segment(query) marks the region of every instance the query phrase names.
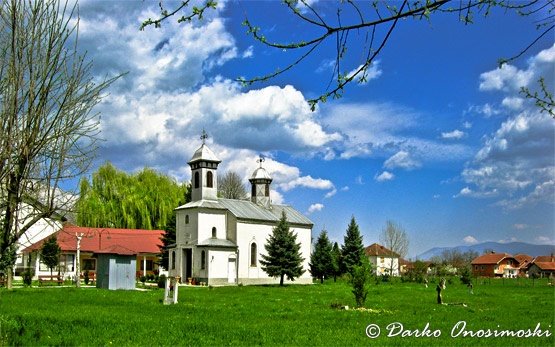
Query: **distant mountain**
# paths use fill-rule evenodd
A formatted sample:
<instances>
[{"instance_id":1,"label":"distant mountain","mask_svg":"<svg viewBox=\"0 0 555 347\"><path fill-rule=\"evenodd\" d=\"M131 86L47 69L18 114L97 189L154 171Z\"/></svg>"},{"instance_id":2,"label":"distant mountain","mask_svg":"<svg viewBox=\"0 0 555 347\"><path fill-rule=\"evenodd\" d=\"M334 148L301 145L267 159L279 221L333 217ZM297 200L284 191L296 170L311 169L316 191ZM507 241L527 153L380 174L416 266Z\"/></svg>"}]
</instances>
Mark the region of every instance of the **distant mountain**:
<instances>
[{"instance_id":1,"label":"distant mountain","mask_svg":"<svg viewBox=\"0 0 555 347\"><path fill-rule=\"evenodd\" d=\"M555 245L539 245L520 242L503 243L493 242L486 242L478 244L465 246L447 247L435 247L417 256L417 259L422 260L428 260L435 256L439 256L446 250L450 250L455 249L461 252L466 252L471 250L481 254L486 250L492 250L498 253L507 253L514 255L521 253L527 254L531 256L549 255L555 252Z\"/></svg>"}]
</instances>

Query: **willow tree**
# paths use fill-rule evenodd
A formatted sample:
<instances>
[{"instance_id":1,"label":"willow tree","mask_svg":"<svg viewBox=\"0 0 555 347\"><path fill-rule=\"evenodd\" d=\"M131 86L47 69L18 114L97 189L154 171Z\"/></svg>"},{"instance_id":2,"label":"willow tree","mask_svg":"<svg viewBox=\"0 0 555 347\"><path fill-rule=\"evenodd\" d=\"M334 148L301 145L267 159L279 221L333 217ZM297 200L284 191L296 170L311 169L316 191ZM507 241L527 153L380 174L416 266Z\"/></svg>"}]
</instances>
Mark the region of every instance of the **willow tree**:
<instances>
[{"instance_id":1,"label":"willow tree","mask_svg":"<svg viewBox=\"0 0 555 347\"><path fill-rule=\"evenodd\" d=\"M71 207L73 201L71 194L62 194L59 186L87 172L97 146L97 137L99 132L97 115L91 112L94 106L102 100L102 92L118 77L99 79L92 75L92 64L77 52L79 18L76 12L77 4L71 6L54 1L14 1L2 1L0 7L0 213L2 217L0 228L0 264L8 274L8 287L11 287L11 269L15 261L15 249L17 241L30 227L43 218L52 217Z\"/></svg>"},{"instance_id":2,"label":"willow tree","mask_svg":"<svg viewBox=\"0 0 555 347\"><path fill-rule=\"evenodd\" d=\"M187 186L179 183L174 179L149 168L144 169L136 174L130 174L117 169L111 163L106 163L93 173L91 181L83 179L80 185L80 195L77 205L77 220L80 225L92 227L110 227L140 229L164 229L172 217L173 211L177 206L187 201Z\"/></svg>"}]
</instances>

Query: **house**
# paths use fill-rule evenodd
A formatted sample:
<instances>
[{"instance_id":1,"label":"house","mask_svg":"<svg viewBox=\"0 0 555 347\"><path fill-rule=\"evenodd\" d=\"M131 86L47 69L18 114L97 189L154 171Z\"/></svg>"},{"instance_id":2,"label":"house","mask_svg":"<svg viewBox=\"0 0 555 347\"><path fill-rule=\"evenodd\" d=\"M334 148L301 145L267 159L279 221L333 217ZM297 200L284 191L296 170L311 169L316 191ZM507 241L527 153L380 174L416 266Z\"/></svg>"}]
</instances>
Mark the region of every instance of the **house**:
<instances>
[{"instance_id":1,"label":"house","mask_svg":"<svg viewBox=\"0 0 555 347\"><path fill-rule=\"evenodd\" d=\"M549 256L538 256L533 259L526 267L527 273L529 277L539 277L541 278L555 276L555 258L553 254Z\"/></svg>"},{"instance_id":2,"label":"house","mask_svg":"<svg viewBox=\"0 0 555 347\"><path fill-rule=\"evenodd\" d=\"M377 243L375 243L365 248L365 253L369 260L375 270L376 275L384 275L388 274L394 276L399 276L399 260L400 256L396 253L381 245Z\"/></svg>"},{"instance_id":3,"label":"house","mask_svg":"<svg viewBox=\"0 0 555 347\"><path fill-rule=\"evenodd\" d=\"M270 277L261 267L261 256L265 254L265 245L273 230L284 212L291 229L297 237L305 271L299 278L295 279L295 283L311 283L312 279L308 270L311 246L311 236L313 223L306 217L290 206L273 204L270 195L272 178L262 166L263 158L258 161L259 167L255 169L249 180L252 188L250 200L223 199L218 197L217 169L220 161L205 143L206 136L202 135L203 144L195 151L189 163L192 175L192 201L182 206L176 208L176 243L169 253L169 275L179 277L183 283L205 283L211 285L248 284L260 284L279 283L279 279Z\"/></svg>"},{"instance_id":4,"label":"house","mask_svg":"<svg viewBox=\"0 0 555 347\"><path fill-rule=\"evenodd\" d=\"M516 277L519 273L519 262L512 255L505 253L487 253L476 258L471 262L472 270L474 276L495 277Z\"/></svg>"},{"instance_id":5,"label":"house","mask_svg":"<svg viewBox=\"0 0 555 347\"><path fill-rule=\"evenodd\" d=\"M517 254L513 257L518 261L519 267L519 276L526 276L527 274L528 267L533 259L533 257L526 254Z\"/></svg>"},{"instance_id":6,"label":"house","mask_svg":"<svg viewBox=\"0 0 555 347\"><path fill-rule=\"evenodd\" d=\"M410 261L403 258L399 258L399 271L401 275L404 274L405 274L409 271L414 270L414 263Z\"/></svg>"},{"instance_id":7,"label":"house","mask_svg":"<svg viewBox=\"0 0 555 347\"><path fill-rule=\"evenodd\" d=\"M97 272L97 264L98 254L106 254L116 247L122 247L131 252L136 260L135 275L147 275L159 270L157 263L157 256L160 251L159 247L163 243L159 240L165 232L161 230L152 230L80 227L69 224L65 224L60 230L55 233L61 252L59 266L55 271L65 278L74 278L76 274L76 260L78 237L80 237L80 272L87 270L93 272ZM42 245L48 236L26 248L23 253L25 265L34 269L35 276L50 274L50 270L40 261L39 253Z\"/></svg>"}]
</instances>

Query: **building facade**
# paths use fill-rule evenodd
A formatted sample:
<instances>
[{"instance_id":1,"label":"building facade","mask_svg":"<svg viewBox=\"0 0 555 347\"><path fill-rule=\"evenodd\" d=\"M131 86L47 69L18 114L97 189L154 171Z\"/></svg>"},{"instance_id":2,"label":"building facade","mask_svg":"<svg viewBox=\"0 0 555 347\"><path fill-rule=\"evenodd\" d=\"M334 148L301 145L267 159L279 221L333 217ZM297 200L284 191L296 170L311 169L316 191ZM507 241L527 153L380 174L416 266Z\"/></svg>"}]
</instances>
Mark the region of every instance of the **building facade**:
<instances>
[{"instance_id":1,"label":"building facade","mask_svg":"<svg viewBox=\"0 0 555 347\"><path fill-rule=\"evenodd\" d=\"M284 205L272 204L270 190L272 179L262 165L262 161L249 180L251 184L251 196L249 200L242 200L218 198L217 169L220 161L206 145L203 138L203 143L188 163L191 169L192 185L192 201L176 209L176 246L169 251L169 275L181 278L181 283L203 283L211 285L258 284L279 283L279 279L270 277L261 267L260 260L262 255L266 253L264 246L284 211L291 229L297 235L297 242L301 244L304 274L295 280L294 283L311 283L311 277L308 271L311 247L311 235L313 223L306 217L292 207Z\"/></svg>"}]
</instances>

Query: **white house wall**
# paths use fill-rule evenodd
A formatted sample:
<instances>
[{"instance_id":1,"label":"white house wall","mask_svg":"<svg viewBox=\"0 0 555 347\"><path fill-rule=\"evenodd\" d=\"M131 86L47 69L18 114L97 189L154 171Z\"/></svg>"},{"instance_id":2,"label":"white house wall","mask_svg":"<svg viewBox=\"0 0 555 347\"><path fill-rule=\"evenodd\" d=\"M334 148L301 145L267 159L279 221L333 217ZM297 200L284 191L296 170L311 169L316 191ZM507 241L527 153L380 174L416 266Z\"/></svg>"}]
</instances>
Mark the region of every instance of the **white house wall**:
<instances>
[{"instance_id":1,"label":"white house wall","mask_svg":"<svg viewBox=\"0 0 555 347\"><path fill-rule=\"evenodd\" d=\"M395 276L399 276L399 259L396 257L369 256L369 259L372 265L375 270L376 275L381 275L388 274L392 270L391 275ZM383 263L382 261L383 258Z\"/></svg>"}]
</instances>

